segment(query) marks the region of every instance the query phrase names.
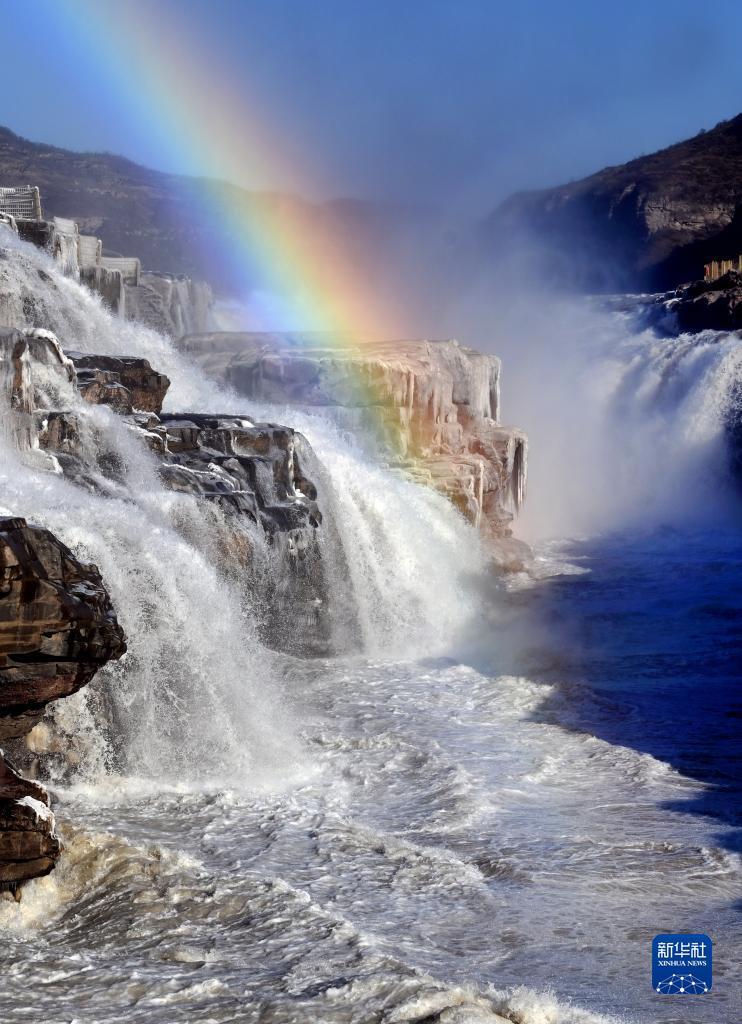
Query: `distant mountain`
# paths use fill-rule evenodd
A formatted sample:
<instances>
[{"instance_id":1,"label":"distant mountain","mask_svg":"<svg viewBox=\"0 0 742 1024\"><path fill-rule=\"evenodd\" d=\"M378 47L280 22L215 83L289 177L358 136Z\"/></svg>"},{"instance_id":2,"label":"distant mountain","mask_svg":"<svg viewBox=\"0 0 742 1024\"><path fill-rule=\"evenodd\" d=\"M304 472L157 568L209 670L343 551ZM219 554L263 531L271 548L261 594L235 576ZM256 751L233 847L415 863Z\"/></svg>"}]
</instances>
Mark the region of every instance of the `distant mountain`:
<instances>
[{"instance_id":1,"label":"distant mountain","mask_svg":"<svg viewBox=\"0 0 742 1024\"><path fill-rule=\"evenodd\" d=\"M585 290L658 290L702 276L704 263L712 258L742 254L742 114L692 138L620 166L606 168L580 181L545 190L514 194L496 209L484 226L485 241L501 258L516 253L554 282Z\"/></svg>"},{"instance_id":2,"label":"distant mountain","mask_svg":"<svg viewBox=\"0 0 742 1024\"><path fill-rule=\"evenodd\" d=\"M218 207L234 211L232 229L238 235L246 221L236 211L243 210L265 217L280 230L283 223L298 224L303 238L315 239L319 258L323 246L339 247L345 261L357 266L360 273L374 274L373 268L383 264L384 251L392 242L402 223L417 220L419 211L401 210L358 200L346 199L314 204L294 195L247 191L223 182L206 181L150 170L120 156L104 153L79 153L24 139L0 126L0 186L39 185L45 216L69 217L78 221L83 231L103 238L104 250L112 254L139 256L145 269L185 274L210 281L219 292L262 286L260 258L252 268L222 250L222 243L230 231L228 212L214 231L209 219L211 206L202 202L205 187L219 195Z\"/></svg>"}]
</instances>

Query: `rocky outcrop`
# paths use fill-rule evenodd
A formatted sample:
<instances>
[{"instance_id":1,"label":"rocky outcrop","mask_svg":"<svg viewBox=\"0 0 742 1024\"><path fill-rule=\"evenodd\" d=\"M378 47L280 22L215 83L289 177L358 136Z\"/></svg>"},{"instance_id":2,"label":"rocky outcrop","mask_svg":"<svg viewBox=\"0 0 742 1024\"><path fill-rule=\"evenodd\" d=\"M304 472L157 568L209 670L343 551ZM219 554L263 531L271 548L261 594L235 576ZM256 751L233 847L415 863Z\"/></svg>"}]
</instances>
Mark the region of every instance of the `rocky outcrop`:
<instances>
[{"instance_id":1,"label":"rocky outcrop","mask_svg":"<svg viewBox=\"0 0 742 1024\"><path fill-rule=\"evenodd\" d=\"M0 525L0 739L24 734L32 728L49 702L69 695L88 683L100 666L125 652L124 640L97 568L81 562L48 530L30 526L22 518L2 518Z\"/></svg>"},{"instance_id":2,"label":"rocky outcrop","mask_svg":"<svg viewBox=\"0 0 742 1024\"><path fill-rule=\"evenodd\" d=\"M146 427L161 458L161 478L174 490L197 494L217 501L221 506L249 516L269 533L319 525L321 518L316 501L317 493L314 484L305 476L298 452L304 442L291 428L265 423L254 423L244 418L206 414L162 414L158 423L150 422Z\"/></svg>"},{"instance_id":3,"label":"rocky outcrop","mask_svg":"<svg viewBox=\"0 0 742 1024\"><path fill-rule=\"evenodd\" d=\"M96 355L77 352L68 352L67 356L72 360L75 368L78 388L85 399L92 404L111 405L117 412L126 413L137 411L160 413L170 382L168 378L154 370L145 358Z\"/></svg>"},{"instance_id":4,"label":"rocky outcrop","mask_svg":"<svg viewBox=\"0 0 742 1024\"><path fill-rule=\"evenodd\" d=\"M50 531L29 525L21 518L4 518L0 520L0 743L24 736L37 724L49 702L67 696L86 685L101 666L125 653L125 639L96 566L80 562ZM21 882L50 872L60 852L47 792L37 783L22 778L5 759L0 755L0 889L16 889Z\"/></svg>"},{"instance_id":5,"label":"rocky outcrop","mask_svg":"<svg viewBox=\"0 0 742 1024\"><path fill-rule=\"evenodd\" d=\"M4 758L0 755L0 892L14 892L17 896L20 886L24 881L47 874L52 870L61 850L61 845L55 830L54 817L49 805L49 796L44 787L19 775Z\"/></svg>"},{"instance_id":6,"label":"rocky outcrop","mask_svg":"<svg viewBox=\"0 0 742 1024\"><path fill-rule=\"evenodd\" d=\"M246 590L255 593L265 640L287 649L320 651L329 640L328 601L324 565L317 534L322 519L312 478L313 453L305 439L288 427L232 415L160 412L170 381L142 358L63 353L54 335L43 330L21 331L0 329L0 370L4 369L15 442L24 460L43 470L61 473L79 486L104 496L121 497L129 486L127 456L117 445L118 434L107 431L103 422L81 415L79 394L90 404L106 405L117 414L137 441L151 450L163 486L207 502L215 508L209 528L214 534L215 548L227 571L233 572L235 559L240 563Z\"/></svg>"},{"instance_id":7,"label":"rocky outcrop","mask_svg":"<svg viewBox=\"0 0 742 1024\"><path fill-rule=\"evenodd\" d=\"M742 114L690 139L559 187L513 195L494 211L483 229L487 242L503 263L512 260L533 279L551 281L588 291L658 291L698 276L708 260L738 256L742 251Z\"/></svg>"},{"instance_id":8,"label":"rocky outcrop","mask_svg":"<svg viewBox=\"0 0 742 1024\"><path fill-rule=\"evenodd\" d=\"M652 298L648 304L650 322L665 332L673 334L706 330L732 331L742 329L742 273L731 271L714 281L696 280L673 291Z\"/></svg>"},{"instance_id":9,"label":"rocky outcrop","mask_svg":"<svg viewBox=\"0 0 742 1024\"><path fill-rule=\"evenodd\" d=\"M366 434L381 445L391 463L447 495L466 517L491 537L509 536L509 522L523 500L526 475L526 438L521 430L499 425L500 360L459 345L456 341L406 340L402 341L352 340L321 334L235 334L213 333L183 338L179 346L207 372L257 401L328 407L342 424Z\"/></svg>"}]
</instances>

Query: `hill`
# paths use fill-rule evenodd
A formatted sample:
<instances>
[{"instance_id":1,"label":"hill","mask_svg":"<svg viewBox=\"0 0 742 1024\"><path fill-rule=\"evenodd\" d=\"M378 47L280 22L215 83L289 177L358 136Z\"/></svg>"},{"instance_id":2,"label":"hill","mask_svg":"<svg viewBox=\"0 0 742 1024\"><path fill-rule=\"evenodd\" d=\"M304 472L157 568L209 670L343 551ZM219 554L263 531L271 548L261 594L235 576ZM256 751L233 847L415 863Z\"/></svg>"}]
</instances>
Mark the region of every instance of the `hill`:
<instances>
[{"instance_id":1,"label":"hill","mask_svg":"<svg viewBox=\"0 0 742 1024\"><path fill-rule=\"evenodd\" d=\"M742 253L742 114L709 130L650 155L600 171L584 179L550 189L515 194L501 204L487 220L484 231L486 242L502 257L506 251L531 252L533 264L558 283L585 290L659 290L703 275L703 264L709 259Z\"/></svg>"},{"instance_id":2,"label":"hill","mask_svg":"<svg viewBox=\"0 0 742 1024\"><path fill-rule=\"evenodd\" d=\"M199 217L204 189L218 196L218 207L235 210L234 231L238 234L246 220L236 212L243 211L280 226L287 221L299 225L303 237L316 239L318 253L329 240L341 250L345 259L366 273L383 261L382 254L401 223L417 216L413 211L393 209L351 198L316 204L289 194L247 191L224 182L200 180L151 170L120 156L104 153L81 153L27 140L0 126L0 185L34 184L40 187L45 215L75 218L83 232L98 235L110 255L139 255L144 269L182 274L209 281L218 292L245 291L244 264L236 268L234 259L219 250L225 234L223 223L215 233L206 212ZM259 259L249 287L261 287Z\"/></svg>"}]
</instances>

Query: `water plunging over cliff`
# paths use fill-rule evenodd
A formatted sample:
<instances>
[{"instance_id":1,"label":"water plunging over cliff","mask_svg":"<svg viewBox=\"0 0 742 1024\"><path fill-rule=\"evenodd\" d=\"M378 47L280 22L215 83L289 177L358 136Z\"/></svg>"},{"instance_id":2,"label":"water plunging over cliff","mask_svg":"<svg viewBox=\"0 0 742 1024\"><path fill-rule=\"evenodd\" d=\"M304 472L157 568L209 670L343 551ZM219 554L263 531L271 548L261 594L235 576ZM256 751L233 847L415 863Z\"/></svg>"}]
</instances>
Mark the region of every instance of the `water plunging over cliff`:
<instances>
[{"instance_id":1,"label":"water plunging over cliff","mask_svg":"<svg viewBox=\"0 0 742 1024\"><path fill-rule=\"evenodd\" d=\"M702 522L722 513L733 519L738 511L733 465L740 448L738 429L742 375L742 346L736 334L709 331L677 337L660 336L644 325L641 301L628 297L610 309L587 301L556 303L511 329L512 351L504 345L509 413L528 425L530 443L529 498L519 525L526 537L580 535L625 528L650 528L662 523ZM533 384L548 380L548 387Z\"/></svg>"},{"instance_id":2,"label":"water plunging over cliff","mask_svg":"<svg viewBox=\"0 0 742 1024\"><path fill-rule=\"evenodd\" d=\"M305 756L292 740L291 712L282 699L276 657L262 644L256 622L264 616L235 573L227 577L217 568L219 509L163 487L153 455L109 409L88 405L70 391L64 401L73 405L89 447L92 487L79 487L55 473L40 471L8 441L2 450L3 504L11 513L42 522L100 567L130 642L126 659L103 673L95 685L56 712L79 735L88 712L105 688L107 726L100 736L100 714L88 718L88 737L101 767L106 761L135 774L198 778L235 776L250 784L271 785L300 770ZM322 540L337 648L387 654L411 648L433 650L462 627L471 611L465 579L478 570L478 554L471 532L442 498L376 467L326 422L306 416L302 425L317 443L325 485L321 499L327 522ZM65 277L38 251L8 237L5 257L0 263L0 316L15 325L53 329L65 348L99 353L144 356L172 380L166 407L197 412L240 413L276 421L276 409L246 409L247 401L215 386L158 334L110 316L96 297ZM280 538L270 551L258 529L241 525L274 592L280 589ZM105 482L105 494L96 493L95 449L103 446L119 477Z\"/></svg>"},{"instance_id":3,"label":"water plunging over cliff","mask_svg":"<svg viewBox=\"0 0 742 1024\"><path fill-rule=\"evenodd\" d=\"M0 1001L13 1024L28 1016L17 992L31 991L43 1019L180 1021L272 1019L279 1024L366 1024L368 1020L549 1024L604 1024L616 1010L642 1020L650 992L626 983L624 964L643 977L652 930L679 910L714 933L721 979L734 941L729 904L739 889L738 863L725 849L725 823L705 816L711 794L695 770L710 763L692 716L692 697L725 671L718 653L734 649L738 610L717 587L723 573L734 577L736 550L709 532L690 567L700 582L679 627L666 613L689 559L685 534L656 541L627 561L623 552L588 553L594 573L568 575L494 601L478 597L478 538L441 496L377 465L323 416L258 405L211 385L158 335L114 319L35 251L0 260L0 298L14 323L52 327L68 349L144 355L173 381L162 419L184 447L190 431L229 432L234 447L268 438L239 416L296 425L315 446L298 463L320 492L322 562L334 600L331 628L342 657L310 659L278 655L263 643L265 612L245 590L242 570L226 573L221 549L227 518L219 505L162 487L162 459L123 418L69 394L90 472L86 487L27 460L34 429L10 432L0 447L2 505L43 522L99 565L129 639L129 653L82 693L58 705L56 719L91 770L113 764L121 775L61 790L55 799L66 852L50 877L28 884L20 905L0 902L4 955ZM536 500L556 506L561 485L593 522L622 521L626 498L664 486L666 464L699 494L698 467L726 469L719 415L730 338L678 348L675 370L662 375L673 350L623 327L578 380L593 383L575 396L575 377L535 395L549 429L534 444ZM281 548L294 543L289 530L272 542L254 523L242 536L263 576L280 591ZM691 701L680 769L671 766L678 751L652 712L684 685ZM693 1005L700 1022L739 1017L721 984L710 1001ZM454 643L477 609L475 645ZM705 442L688 462L676 432ZM579 642L601 630L609 637L608 653ZM232 414L229 428L206 423L205 410ZM697 644L700 620L714 622L710 643ZM585 645L595 655L587 680L580 672ZM542 444L558 473L544 478ZM287 447L302 443L279 427Z\"/></svg>"}]
</instances>

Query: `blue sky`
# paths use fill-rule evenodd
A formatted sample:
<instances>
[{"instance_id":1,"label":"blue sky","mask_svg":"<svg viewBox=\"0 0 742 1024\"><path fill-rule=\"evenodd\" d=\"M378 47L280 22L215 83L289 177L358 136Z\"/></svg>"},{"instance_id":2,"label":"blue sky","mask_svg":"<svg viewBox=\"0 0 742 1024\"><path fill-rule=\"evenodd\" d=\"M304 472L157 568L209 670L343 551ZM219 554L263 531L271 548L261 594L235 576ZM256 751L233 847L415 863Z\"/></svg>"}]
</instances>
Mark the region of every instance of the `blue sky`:
<instances>
[{"instance_id":1,"label":"blue sky","mask_svg":"<svg viewBox=\"0 0 742 1024\"><path fill-rule=\"evenodd\" d=\"M721 0L707 6L678 0L625 0L621 3L471 0L124 0L128 7L152 3L202 37L205 59L219 62L220 71L290 136L299 159L282 181L255 181L247 167L241 185L295 189L315 198L349 195L428 203L483 212L513 190L556 184L685 138L742 110L742 4ZM121 94L108 81L100 59L61 25L67 0L0 0L4 23L26 24L27 39L37 33L41 44L31 50L7 35L0 68L3 103L0 122L26 137L76 149L113 151L165 170L200 173L197 156L188 166L174 166L172 153L141 129Z\"/></svg>"}]
</instances>

